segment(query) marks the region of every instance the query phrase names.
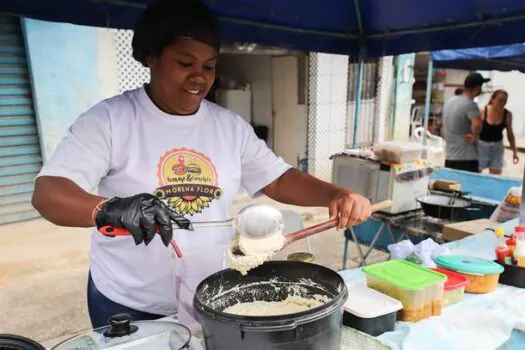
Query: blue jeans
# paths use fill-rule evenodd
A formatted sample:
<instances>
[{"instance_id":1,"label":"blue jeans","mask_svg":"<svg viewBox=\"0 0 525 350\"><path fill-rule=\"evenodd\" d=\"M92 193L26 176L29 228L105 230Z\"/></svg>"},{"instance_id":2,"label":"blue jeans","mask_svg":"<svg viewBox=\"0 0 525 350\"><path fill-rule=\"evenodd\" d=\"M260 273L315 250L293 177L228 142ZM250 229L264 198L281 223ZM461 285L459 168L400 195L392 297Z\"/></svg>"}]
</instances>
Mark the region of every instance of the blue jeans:
<instances>
[{"instance_id":1,"label":"blue jeans","mask_svg":"<svg viewBox=\"0 0 525 350\"><path fill-rule=\"evenodd\" d=\"M132 321L153 320L165 317L164 315L160 315L152 314L132 309L114 302L102 294L96 287L89 273L88 282L87 293L88 309L91 322L93 328L100 328L108 325L108 321L113 315L121 313L126 313L131 315Z\"/></svg>"}]
</instances>

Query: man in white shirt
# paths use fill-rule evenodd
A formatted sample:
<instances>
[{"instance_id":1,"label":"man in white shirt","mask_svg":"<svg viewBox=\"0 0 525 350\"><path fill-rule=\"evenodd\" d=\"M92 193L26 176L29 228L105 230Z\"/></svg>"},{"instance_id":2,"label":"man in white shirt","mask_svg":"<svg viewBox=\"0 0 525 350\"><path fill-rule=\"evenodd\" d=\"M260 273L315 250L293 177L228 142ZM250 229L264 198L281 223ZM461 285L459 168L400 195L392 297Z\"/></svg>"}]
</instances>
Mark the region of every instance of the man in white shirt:
<instances>
[{"instance_id":1,"label":"man in white shirt","mask_svg":"<svg viewBox=\"0 0 525 350\"><path fill-rule=\"evenodd\" d=\"M298 205L329 207L331 218L339 218L339 226L343 228L366 220L370 214L370 202L360 195L314 178L291 167L273 153L255 134L252 127L239 116L204 99L215 79L215 66L221 42L218 20L207 6L196 1L158 1L147 8L135 29L132 47L134 57L151 70L151 82L143 87L100 102L80 117L73 125L37 178L33 204L47 220L59 225L82 227L96 226L92 236L88 293L88 306L93 327L103 326L112 314L123 312L130 313L134 319L153 319L177 312L180 318L191 317L191 296L197 284L208 275L227 267L224 258L228 243L234 233L232 228L213 228L190 230L190 222L229 220L232 203L241 185L251 196L262 193L280 202ZM96 229L108 225L128 230L134 238L102 236ZM173 237L185 255L181 260L167 247ZM160 228L160 239L156 238L156 227ZM180 229L173 231L172 220ZM99 193L91 194L96 187Z\"/></svg>"}]
</instances>

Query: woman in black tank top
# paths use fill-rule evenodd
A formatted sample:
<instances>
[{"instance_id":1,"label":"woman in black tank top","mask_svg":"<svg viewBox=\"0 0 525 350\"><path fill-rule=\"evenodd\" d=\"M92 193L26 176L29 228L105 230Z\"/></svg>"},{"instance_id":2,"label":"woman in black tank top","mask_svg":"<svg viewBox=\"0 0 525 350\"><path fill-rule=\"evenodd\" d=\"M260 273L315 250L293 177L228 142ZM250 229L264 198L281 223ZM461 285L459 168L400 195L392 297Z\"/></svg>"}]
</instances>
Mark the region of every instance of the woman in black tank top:
<instances>
[{"instance_id":1,"label":"woman in black tank top","mask_svg":"<svg viewBox=\"0 0 525 350\"><path fill-rule=\"evenodd\" d=\"M504 90L495 90L492 95L488 104L484 109L482 129L478 141L478 153L481 171L489 167L490 174L501 174L504 163L504 158L503 131L507 128L507 136L513 152L513 161L516 165L519 161L512 125L512 113L505 108L509 94Z\"/></svg>"}]
</instances>

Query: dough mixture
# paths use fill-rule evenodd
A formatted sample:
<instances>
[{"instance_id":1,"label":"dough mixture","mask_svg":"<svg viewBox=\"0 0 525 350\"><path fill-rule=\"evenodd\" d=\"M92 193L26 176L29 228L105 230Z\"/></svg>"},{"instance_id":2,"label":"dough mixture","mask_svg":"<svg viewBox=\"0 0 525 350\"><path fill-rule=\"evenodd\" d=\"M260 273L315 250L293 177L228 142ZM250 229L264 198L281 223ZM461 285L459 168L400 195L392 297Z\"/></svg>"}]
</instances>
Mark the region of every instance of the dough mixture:
<instances>
[{"instance_id":1,"label":"dough mixture","mask_svg":"<svg viewBox=\"0 0 525 350\"><path fill-rule=\"evenodd\" d=\"M231 306L222 311L226 313L245 316L273 316L291 314L300 312L317 307L324 303L315 299L308 299L297 296L290 296L283 301L275 302L258 301L236 304Z\"/></svg>"},{"instance_id":2,"label":"dough mixture","mask_svg":"<svg viewBox=\"0 0 525 350\"><path fill-rule=\"evenodd\" d=\"M237 233L232 240L228 254L228 258L230 267L240 272L241 274L246 275L248 271L260 265L261 265L282 248L285 242L285 239L282 233L282 228L279 228L279 230L263 238L255 239L246 237ZM237 250L239 250L245 255L238 255L233 253Z\"/></svg>"}]
</instances>

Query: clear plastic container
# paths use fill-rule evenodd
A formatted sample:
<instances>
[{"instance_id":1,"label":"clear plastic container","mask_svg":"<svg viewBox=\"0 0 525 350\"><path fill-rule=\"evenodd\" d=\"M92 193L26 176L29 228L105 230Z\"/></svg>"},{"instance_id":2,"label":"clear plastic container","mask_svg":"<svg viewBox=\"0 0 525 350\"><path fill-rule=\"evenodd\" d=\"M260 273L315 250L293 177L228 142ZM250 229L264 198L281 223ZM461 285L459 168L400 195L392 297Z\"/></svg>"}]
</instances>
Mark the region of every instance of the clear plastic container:
<instances>
[{"instance_id":1,"label":"clear plastic container","mask_svg":"<svg viewBox=\"0 0 525 350\"><path fill-rule=\"evenodd\" d=\"M447 280L444 285L443 307L459 302L463 300L465 289L465 287L469 284L469 280L461 274L445 269L436 268L432 269L447 276Z\"/></svg>"},{"instance_id":2,"label":"clear plastic container","mask_svg":"<svg viewBox=\"0 0 525 350\"><path fill-rule=\"evenodd\" d=\"M431 312L430 316L437 316L441 315L442 309L444 302L444 290L445 280L432 286L428 287L428 294L427 292L429 302L431 306Z\"/></svg>"},{"instance_id":3,"label":"clear plastic container","mask_svg":"<svg viewBox=\"0 0 525 350\"><path fill-rule=\"evenodd\" d=\"M403 290L403 289L375 277L367 274L367 285L368 287L400 301L403 306L402 310L398 311L397 319L401 321L416 322L424 318L425 310L424 310L427 297L426 289L414 291Z\"/></svg>"},{"instance_id":4,"label":"clear plastic container","mask_svg":"<svg viewBox=\"0 0 525 350\"><path fill-rule=\"evenodd\" d=\"M368 266L362 269L367 275L367 286L400 301L404 308L398 312L398 321L416 322L434 315L440 315L443 301L443 289L446 276L442 274L404 260L392 260L385 262Z\"/></svg>"},{"instance_id":5,"label":"clear plastic container","mask_svg":"<svg viewBox=\"0 0 525 350\"><path fill-rule=\"evenodd\" d=\"M456 272L468 279L469 284L465 286L465 292L478 294L483 293L488 293L494 291L497 287L500 275L504 270L503 266L491 261L474 257L458 255L442 255L435 258L435 261L440 268Z\"/></svg>"},{"instance_id":6,"label":"clear plastic container","mask_svg":"<svg viewBox=\"0 0 525 350\"><path fill-rule=\"evenodd\" d=\"M381 161L392 163L407 163L414 162L422 158L423 146L419 143L415 142L395 141L388 141L374 146L373 151L377 159Z\"/></svg>"}]
</instances>

